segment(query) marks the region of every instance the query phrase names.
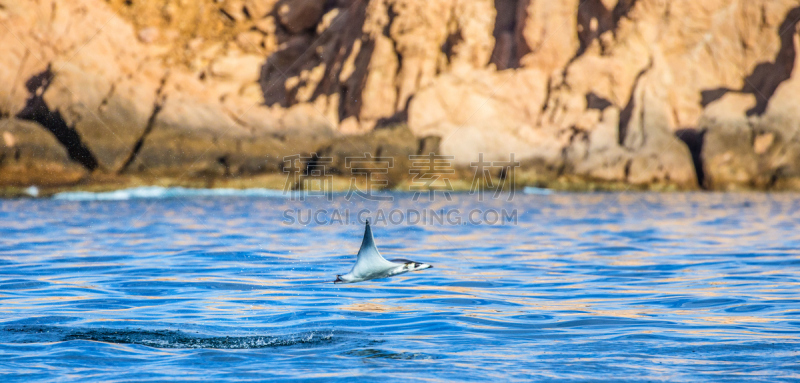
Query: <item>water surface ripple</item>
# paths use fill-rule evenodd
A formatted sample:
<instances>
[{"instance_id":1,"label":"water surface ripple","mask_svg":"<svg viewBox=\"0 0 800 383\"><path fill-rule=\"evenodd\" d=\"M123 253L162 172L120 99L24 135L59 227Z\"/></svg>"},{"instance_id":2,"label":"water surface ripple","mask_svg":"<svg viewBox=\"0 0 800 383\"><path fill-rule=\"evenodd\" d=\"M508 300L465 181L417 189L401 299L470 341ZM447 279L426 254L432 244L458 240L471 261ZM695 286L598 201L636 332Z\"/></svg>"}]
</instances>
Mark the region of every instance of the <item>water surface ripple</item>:
<instances>
[{"instance_id":1,"label":"water surface ripple","mask_svg":"<svg viewBox=\"0 0 800 383\"><path fill-rule=\"evenodd\" d=\"M81 202L78 197L55 200L0 200L0 375L3 381L76 381L265 380L460 381L797 381L800 377L800 201L795 194L517 194L512 201L477 202L474 196L456 194L452 201L413 202L410 195L396 194L394 202L359 204L338 196L332 201L300 201L252 194ZM375 225L376 240L385 256L431 262L436 268L389 279L350 285L321 284L350 269L363 232L361 225L282 225L284 209L348 209L475 209L518 209L517 225Z\"/></svg>"}]
</instances>

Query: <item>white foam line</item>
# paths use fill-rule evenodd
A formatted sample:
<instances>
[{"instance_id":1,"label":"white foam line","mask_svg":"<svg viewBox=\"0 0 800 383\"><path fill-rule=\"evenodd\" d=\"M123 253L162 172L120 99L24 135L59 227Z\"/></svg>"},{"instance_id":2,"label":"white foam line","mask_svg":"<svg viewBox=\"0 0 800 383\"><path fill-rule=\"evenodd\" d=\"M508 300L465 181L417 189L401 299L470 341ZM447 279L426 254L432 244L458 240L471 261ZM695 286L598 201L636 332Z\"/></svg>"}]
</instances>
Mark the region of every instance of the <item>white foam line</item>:
<instances>
[{"instance_id":1,"label":"white foam line","mask_svg":"<svg viewBox=\"0 0 800 383\"><path fill-rule=\"evenodd\" d=\"M258 197L287 198L292 195L281 190L265 189L198 189L179 187L167 187L149 186L105 192L63 192L55 194L52 198L58 200L81 201L115 201L137 199L158 199L188 197L210 197L225 196Z\"/></svg>"},{"instance_id":2,"label":"white foam line","mask_svg":"<svg viewBox=\"0 0 800 383\"><path fill-rule=\"evenodd\" d=\"M525 187L523 191L525 193L523 194L536 195L547 195L554 194L554 191L549 189L540 188L534 187Z\"/></svg>"}]
</instances>

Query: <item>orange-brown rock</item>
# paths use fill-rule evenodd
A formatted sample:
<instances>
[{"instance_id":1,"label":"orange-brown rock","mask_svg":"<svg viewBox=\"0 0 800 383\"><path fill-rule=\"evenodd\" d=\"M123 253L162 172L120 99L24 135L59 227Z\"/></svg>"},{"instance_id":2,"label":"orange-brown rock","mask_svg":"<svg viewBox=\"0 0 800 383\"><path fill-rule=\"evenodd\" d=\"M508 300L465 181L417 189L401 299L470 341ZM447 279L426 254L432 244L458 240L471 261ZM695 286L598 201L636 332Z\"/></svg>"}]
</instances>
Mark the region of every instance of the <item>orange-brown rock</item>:
<instances>
[{"instance_id":1,"label":"orange-brown rock","mask_svg":"<svg viewBox=\"0 0 800 383\"><path fill-rule=\"evenodd\" d=\"M323 13L325 4L325 0L291 0L281 2L278 7L278 16L283 26L292 33L298 33L315 26L318 22Z\"/></svg>"},{"instance_id":2,"label":"orange-brown rock","mask_svg":"<svg viewBox=\"0 0 800 383\"><path fill-rule=\"evenodd\" d=\"M59 142L54 135L43 127L33 122L10 119L0 119L0 186L24 186L31 185L52 186L67 185L77 182L87 175L86 169L78 163L72 160L66 150Z\"/></svg>"},{"instance_id":3,"label":"orange-brown rock","mask_svg":"<svg viewBox=\"0 0 800 383\"><path fill-rule=\"evenodd\" d=\"M456 163L466 167L482 152L487 159L507 159L511 153L527 166L542 167L552 177L647 186L786 189L800 187L800 160L796 131L800 128L795 101L799 92L797 42L800 5L796 0L567 0L339 0L199 0L194 7L182 7L180 0L29 0L24 2L0 0L0 43L4 48L0 65L0 114L36 121L55 134L70 156L90 172L237 176L279 170L282 155L329 150L341 141L391 139L371 131L405 123L418 141L438 142L438 152L456 157Z\"/></svg>"}]
</instances>

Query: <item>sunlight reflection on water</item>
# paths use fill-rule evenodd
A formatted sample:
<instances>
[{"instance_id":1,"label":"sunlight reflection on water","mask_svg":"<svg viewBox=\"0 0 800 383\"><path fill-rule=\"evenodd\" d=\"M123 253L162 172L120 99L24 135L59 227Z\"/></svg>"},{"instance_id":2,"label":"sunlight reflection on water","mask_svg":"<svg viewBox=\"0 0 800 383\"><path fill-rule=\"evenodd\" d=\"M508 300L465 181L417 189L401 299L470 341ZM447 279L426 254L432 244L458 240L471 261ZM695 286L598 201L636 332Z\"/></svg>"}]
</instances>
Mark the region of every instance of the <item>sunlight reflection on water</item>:
<instances>
[{"instance_id":1,"label":"sunlight reflection on water","mask_svg":"<svg viewBox=\"0 0 800 383\"><path fill-rule=\"evenodd\" d=\"M472 196L456 194L453 201L417 202L399 193L392 203L352 203L339 196L331 202L302 202L255 193L245 196L172 196L168 198L107 201L0 200L0 375L20 381L80 378L113 381L194 378L228 381L246 378L289 380L309 377L414 380L621 380L800 380L800 210L795 194L664 194L630 193L516 195L513 201L476 202ZM283 225L281 211L309 207L336 209L435 209L512 208L520 211L517 225L374 226L378 246L387 258L406 258L435 264L435 269L351 285L324 284L351 267L364 228L358 225Z\"/></svg>"}]
</instances>

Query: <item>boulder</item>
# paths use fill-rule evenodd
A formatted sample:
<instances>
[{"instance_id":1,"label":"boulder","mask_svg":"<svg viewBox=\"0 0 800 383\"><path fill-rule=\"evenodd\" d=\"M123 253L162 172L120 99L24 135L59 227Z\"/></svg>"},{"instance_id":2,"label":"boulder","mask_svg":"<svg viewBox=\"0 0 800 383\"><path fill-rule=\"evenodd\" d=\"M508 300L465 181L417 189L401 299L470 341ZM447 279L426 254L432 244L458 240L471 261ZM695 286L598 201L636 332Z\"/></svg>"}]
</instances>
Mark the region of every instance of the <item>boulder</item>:
<instances>
[{"instance_id":1,"label":"boulder","mask_svg":"<svg viewBox=\"0 0 800 383\"><path fill-rule=\"evenodd\" d=\"M307 29L314 27L323 15L324 8L325 4L325 0L292 0L290 1L284 1L278 5L278 14L281 24L291 32L295 34Z\"/></svg>"},{"instance_id":2,"label":"boulder","mask_svg":"<svg viewBox=\"0 0 800 383\"><path fill-rule=\"evenodd\" d=\"M718 100L708 105L700 121L699 126L704 133L701 155L705 178L705 187L714 190L732 190L752 187L758 172L758 158L753 147L753 132L751 119L744 112L756 104L754 95L734 93L728 93Z\"/></svg>"},{"instance_id":3,"label":"boulder","mask_svg":"<svg viewBox=\"0 0 800 383\"><path fill-rule=\"evenodd\" d=\"M793 77L777 85L772 97L768 99L763 115L756 114L759 105L766 96L759 91L754 94L739 92L729 92L707 106L701 119L701 126L705 130L702 152L702 160L706 177L706 187L716 190L759 189L796 190L800 185L800 117L796 101L800 93L800 80ZM791 38L795 52L800 46L796 32ZM794 59L792 73L798 73L800 63Z\"/></svg>"},{"instance_id":4,"label":"boulder","mask_svg":"<svg viewBox=\"0 0 800 383\"><path fill-rule=\"evenodd\" d=\"M41 125L33 122L6 118L0 120L0 186L60 186L74 184L88 175L87 169L71 159L65 147L58 141L54 135Z\"/></svg>"},{"instance_id":5,"label":"boulder","mask_svg":"<svg viewBox=\"0 0 800 383\"><path fill-rule=\"evenodd\" d=\"M429 87L420 91L411 101L409 109L409 128L416 137L439 136L441 154L455 156L455 164L466 165L476 160L481 152L485 160L494 161L508 160L511 153L515 153L517 159L535 157L557 162L565 143L535 126L546 97L546 75L535 69L496 73L490 70L462 72L442 75Z\"/></svg>"}]
</instances>

